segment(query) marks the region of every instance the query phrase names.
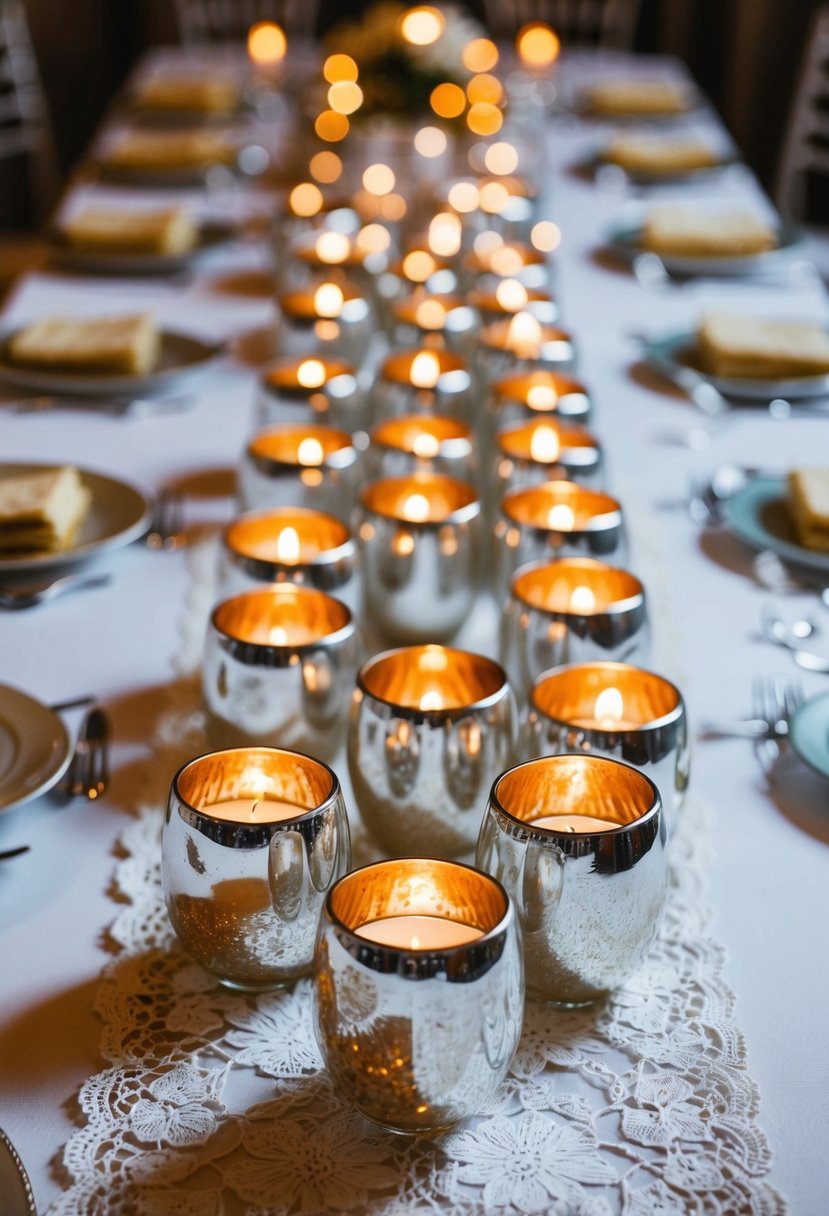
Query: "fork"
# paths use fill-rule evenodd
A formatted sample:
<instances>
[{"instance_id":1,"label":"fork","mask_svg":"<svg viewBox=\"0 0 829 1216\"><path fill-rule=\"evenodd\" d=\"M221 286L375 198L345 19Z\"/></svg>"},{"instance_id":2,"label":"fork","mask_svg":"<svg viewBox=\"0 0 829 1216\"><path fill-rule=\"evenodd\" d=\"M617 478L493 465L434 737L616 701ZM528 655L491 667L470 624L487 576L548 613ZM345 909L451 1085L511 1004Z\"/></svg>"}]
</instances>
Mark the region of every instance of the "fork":
<instances>
[{"instance_id":1,"label":"fork","mask_svg":"<svg viewBox=\"0 0 829 1216\"><path fill-rule=\"evenodd\" d=\"M0 588L0 609L13 610L26 609L47 601L67 591L85 589L106 585L111 581L111 574L69 574L49 582L18 588Z\"/></svg>"},{"instance_id":2,"label":"fork","mask_svg":"<svg viewBox=\"0 0 829 1216\"><path fill-rule=\"evenodd\" d=\"M109 718L100 706L96 706L87 713L80 729L71 763L60 789L70 798L84 795L92 801L104 794L109 784Z\"/></svg>"},{"instance_id":3,"label":"fork","mask_svg":"<svg viewBox=\"0 0 829 1216\"><path fill-rule=\"evenodd\" d=\"M183 528L184 496L179 490L162 490L157 497L149 532L146 538L146 543L150 548L172 550L182 547L187 544L187 536Z\"/></svg>"},{"instance_id":4,"label":"fork","mask_svg":"<svg viewBox=\"0 0 829 1216\"><path fill-rule=\"evenodd\" d=\"M772 770L784 747L790 718L803 700L802 690L796 682L780 677L769 678L755 677L752 683L752 713L755 718L767 720L771 733L754 741L754 751L763 772L770 780Z\"/></svg>"}]
</instances>

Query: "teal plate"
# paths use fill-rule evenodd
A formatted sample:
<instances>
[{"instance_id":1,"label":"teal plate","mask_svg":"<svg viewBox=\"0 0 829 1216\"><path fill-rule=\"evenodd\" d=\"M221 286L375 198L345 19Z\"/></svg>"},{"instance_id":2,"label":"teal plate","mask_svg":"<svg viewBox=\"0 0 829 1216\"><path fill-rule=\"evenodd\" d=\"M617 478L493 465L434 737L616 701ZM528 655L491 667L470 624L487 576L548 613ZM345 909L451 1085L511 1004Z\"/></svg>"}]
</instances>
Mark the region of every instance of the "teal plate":
<instances>
[{"instance_id":1,"label":"teal plate","mask_svg":"<svg viewBox=\"0 0 829 1216\"><path fill-rule=\"evenodd\" d=\"M773 550L782 560L829 575L829 554L807 549L797 541L788 503L786 479L782 478L758 478L752 480L725 502L725 516L727 525L731 532L757 550Z\"/></svg>"},{"instance_id":2,"label":"teal plate","mask_svg":"<svg viewBox=\"0 0 829 1216\"><path fill-rule=\"evenodd\" d=\"M823 694L804 703L797 709L789 724L789 740L793 749L806 764L822 776L829 778L829 694Z\"/></svg>"},{"instance_id":3,"label":"teal plate","mask_svg":"<svg viewBox=\"0 0 829 1216\"><path fill-rule=\"evenodd\" d=\"M775 379L722 377L705 372L699 364L695 331L680 331L643 341L643 350L648 363L664 376L682 388L683 373L689 369L696 376L712 385L724 396L732 400L755 404L768 403L775 399L804 401L829 395L829 375L823 374Z\"/></svg>"},{"instance_id":4,"label":"teal plate","mask_svg":"<svg viewBox=\"0 0 829 1216\"><path fill-rule=\"evenodd\" d=\"M688 277L699 276L738 277L777 272L790 254L802 245L803 237L798 229L788 224L782 224L776 228L777 245L773 248L759 253L736 256L687 256L664 254L657 255L668 273ZM643 228L639 226L623 226L614 229L610 234L608 242L610 249L623 260L631 262L638 256L646 252L643 242Z\"/></svg>"}]
</instances>

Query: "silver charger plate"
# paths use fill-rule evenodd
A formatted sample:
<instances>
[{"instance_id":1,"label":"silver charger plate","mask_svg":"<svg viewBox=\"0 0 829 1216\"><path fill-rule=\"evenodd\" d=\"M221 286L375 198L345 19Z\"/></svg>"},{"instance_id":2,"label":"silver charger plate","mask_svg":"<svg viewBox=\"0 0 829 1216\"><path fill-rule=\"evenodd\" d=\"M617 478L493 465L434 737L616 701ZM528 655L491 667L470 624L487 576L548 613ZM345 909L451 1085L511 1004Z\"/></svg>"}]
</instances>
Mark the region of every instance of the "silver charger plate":
<instances>
[{"instance_id":1,"label":"silver charger plate","mask_svg":"<svg viewBox=\"0 0 829 1216\"><path fill-rule=\"evenodd\" d=\"M166 392L204 371L222 352L221 346L166 328L161 331L161 353L156 367L146 374L128 375L121 374L61 371L17 365L9 360L7 352L8 342L22 326L0 333L0 379L16 387L32 393L101 397L129 398Z\"/></svg>"},{"instance_id":2,"label":"silver charger plate","mask_svg":"<svg viewBox=\"0 0 829 1216\"><path fill-rule=\"evenodd\" d=\"M79 472L83 483L92 493L91 506L71 546L61 552L47 552L0 554L0 578L6 575L20 576L30 572L34 574L45 568L66 567L96 556L107 550L127 545L147 531L152 512L151 500L134 485L80 467ZM0 462L0 478L39 472L59 466L41 463Z\"/></svg>"},{"instance_id":3,"label":"silver charger plate","mask_svg":"<svg viewBox=\"0 0 829 1216\"><path fill-rule=\"evenodd\" d=\"M153 275L173 273L185 269L207 253L235 239L239 233L232 225L215 222L202 222L199 226L196 244L192 249L176 253L136 253L109 251L93 251L74 248L59 227L53 228L48 235L54 254L63 265L82 272L98 274L141 275Z\"/></svg>"},{"instance_id":4,"label":"silver charger plate","mask_svg":"<svg viewBox=\"0 0 829 1216\"><path fill-rule=\"evenodd\" d=\"M774 477L758 477L752 479L739 491L725 501L725 523L733 534L756 550L772 550L784 561L829 576L829 553L808 549L798 542L788 504L786 479Z\"/></svg>"},{"instance_id":5,"label":"silver charger plate","mask_svg":"<svg viewBox=\"0 0 829 1216\"><path fill-rule=\"evenodd\" d=\"M800 231L792 225L781 224L774 230L778 242L775 248L757 254L726 257L693 257L664 254L656 254L668 273L688 277L699 276L738 277L769 273L783 269L781 264L804 242ZM607 243L612 252L626 262L632 263L635 258L647 252L642 241L643 229L640 225L615 227L610 233Z\"/></svg>"},{"instance_id":6,"label":"silver charger plate","mask_svg":"<svg viewBox=\"0 0 829 1216\"><path fill-rule=\"evenodd\" d=\"M67 731L58 715L40 702L12 686L0 685L0 812L25 804L57 784L71 761L72 747Z\"/></svg>"},{"instance_id":7,"label":"silver charger plate","mask_svg":"<svg viewBox=\"0 0 829 1216\"><path fill-rule=\"evenodd\" d=\"M643 348L647 360L656 370L681 387L682 372L690 368L694 375L709 383L725 397L748 403L767 404L776 399L788 400L818 398L829 394L829 375L825 374L777 379L720 377L703 371L697 364L696 347L696 335L694 331L682 331L644 341Z\"/></svg>"}]
</instances>

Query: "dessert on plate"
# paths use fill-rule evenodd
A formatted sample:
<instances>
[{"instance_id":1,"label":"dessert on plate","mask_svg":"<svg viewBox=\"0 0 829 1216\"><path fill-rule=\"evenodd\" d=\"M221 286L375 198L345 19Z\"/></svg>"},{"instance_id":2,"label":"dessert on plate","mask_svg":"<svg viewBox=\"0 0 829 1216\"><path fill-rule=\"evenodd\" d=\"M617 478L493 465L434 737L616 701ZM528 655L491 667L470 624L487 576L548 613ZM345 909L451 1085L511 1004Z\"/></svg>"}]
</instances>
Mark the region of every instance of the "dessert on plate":
<instances>
[{"instance_id":1,"label":"dessert on plate","mask_svg":"<svg viewBox=\"0 0 829 1216\"><path fill-rule=\"evenodd\" d=\"M152 314L144 313L135 315L95 319L78 319L66 317L47 317L30 323L13 334L7 342L6 355L13 364L42 370L129 375L144 375L153 370L159 360L161 339L160 332Z\"/></svg>"},{"instance_id":2,"label":"dessert on plate","mask_svg":"<svg viewBox=\"0 0 829 1216\"><path fill-rule=\"evenodd\" d=\"M751 256L773 249L778 243L776 233L768 223L749 211L713 212L697 210L676 205L666 205L653 208L647 215L642 235L642 244L645 249L660 255L698 258Z\"/></svg>"},{"instance_id":3,"label":"dessert on plate","mask_svg":"<svg viewBox=\"0 0 829 1216\"><path fill-rule=\"evenodd\" d=\"M829 467L796 468L789 474L788 483L789 504L798 538L803 547L822 552L829 552Z\"/></svg>"},{"instance_id":4,"label":"dessert on plate","mask_svg":"<svg viewBox=\"0 0 829 1216\"><path fill-rule=\"evenodd\" d=\"M680 114L690 108L690 100L688 89L677 83L653 77L632 78L609 79L592 84L586 91L587 108L591 113L609 117L644 116Z\"/></svg>"},{"instance_id":5,"label":"dessert on plate","mask_svg":"<svg viewBox=\"0 0 829 1216\"><path fill-rule=\"evenodd\" d=\"M62 551L71 544L90 507L92 499L91 491L84 485L76 467L66 466L57 468L0 477L0 552L37 551Z\"/></svg>"},{"instance_id":6,"label":"dessert on plate","mask_svg":"<svg viewBox=\"0 0 829 1216\"><path fill-rule=\"evenodd\" d=\"M127 210L122 208L90 206L62 222L61 231L70 246L79 251L99 253L147 254L170 255L188 253L195 247L198 237L198 225L186 207L178 206L149 211Z\"/></svg>"},{"instance_id":7,"label":"dessert on plate","mask_svg":"<svg viewBox=\"0 0 829 1216\"><path fill-rule=\"evenodd\" d=\"M171 172L205 169L215 164L232 164L237 152L231 141L217 132L198 130L128 131L122 134L101 153L101 161L107 168L130 171Z\"/></svg>"},{"instance_id":8,"label":"dessert on plate","mask_svg":"<svg viewBox=\"0 0 829 1216\"><path fill-rule=\"evenodd\" d=\"M712 312L703 315L697 330L697 348L701 369L713 375L728 378L759 378L772 380L803 376L829 374L829 333L818 324L779 321L728 313Z\"/></svg>"},{"instance_id":9,"label":"dessert on plate","mask_svg":"<svg viewBox=\"0 0 829 1216\"><path fill-rule=\"evenodd\" d=\"M610 143L604 151L604 161L617 165L629 172L658 176L692 172L717 165L721 160L711 147L702 139L686 139L678 140L647 132L620 132Z\"/></svg>"},{"instance_id":10,"label":"dessert on plate","mask_svg":"<svg viewBox=\"0 0 829 1216\"><path fill-rule=\"evenodd\" d=\"M140 84L136 97L137 104L144 109L158 111L188 111L205 115L230 114L239 107L239 91L235 82L227 77L217 76L175 76L157 75L148 77Z\"/></svg>"}]
</instances>

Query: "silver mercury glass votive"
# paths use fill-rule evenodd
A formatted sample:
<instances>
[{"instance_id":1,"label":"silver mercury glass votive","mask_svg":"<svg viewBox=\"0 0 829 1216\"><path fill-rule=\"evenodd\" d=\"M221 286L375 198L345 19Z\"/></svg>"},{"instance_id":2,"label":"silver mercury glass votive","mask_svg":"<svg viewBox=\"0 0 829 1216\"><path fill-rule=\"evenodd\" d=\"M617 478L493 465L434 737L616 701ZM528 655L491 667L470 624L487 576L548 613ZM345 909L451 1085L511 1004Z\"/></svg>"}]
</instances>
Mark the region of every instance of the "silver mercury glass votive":
<instances>
[{"instance_id":1,"label":"silver mercury glass votive","mask_svg":"<svg viewBox=\"0 0 829 1216\"><path fill-rule=\"evenodd\" d=\"M478 286L469 291L467 298L470 305L475 309L484 325L509 318L519 311L526 311L542 324L555 325L560 321L561 311L558 301L547 292L540 289L528 289L516 279L503 279L493 287L486 288Z\"/></svg>"},{"instance_id":2,"label":"silver mercury glass votive","mask_svg":"<svg viewBox=\"0 0 829 1216\"><path fill-rule=\"evenodd\" d=\"M279 356L309 356L322 352L333 358L343 358L358 368L363 365L374 330L370 304L366 291L355 284L337 281L332 277L309 284L304 288L280 292L277 298L276 351Z\"/></svg>"},{"instance_id":3,"label":"silver mercury glass votive","mask_svg":"<svg viewBox=\"0 0 829 1216\"><path fill-rule=\"evenodd\" d=\"M351 872L329 892L321 919L315 959L316 1034L324 1062L337 1094L378 1125L401 1134L433 1134L477 1113L493 1096L504 1078L520 1036L523 1014L522 960L513 905L499 883L474 869L444 860L405 859L382 862Z\"/></svg>"},{"instance_id":4,"label":"silver mercury glass votive","mask_svg":"<svg viewBox=\"0 0 829 1216\"><path fill-rule=\"evenodd\" d=\"M451 639L468 616L474 604L479 576L480 530L480 502L474 488L465 482L435 474L416 473L406 477L382 479L368 484L360 493L356 530L360 550L365 611L368 621L390 640L402 642L439 642Z\"/></svg>"},{"instance_id":5,"label":"silver mercury glass votive","mask_svg":"<svg viewBox=\"0 0 829 1216\"><path fill-rule=\"evenodd\" d=\"M469 427L456 419L422 414L389 419L380 423L372 430L365 460L367 477L371 479L401 476L414 472L440 473L474 483L477 478L477 465L472 434Z\"/></svg>"},{"instance_id":6,"label":"silver mercury glass votive","mask_svg":"<svg viewBox=\"0 0 829 1216\"><path fill-rule=\"evenodd\" d=\"M690 755L686 709L680 691L665 678L628 663L597 660L568 665L539 675L533 683L523 730L522 754L526 757L565 752L588 752L622 760L646 772L660 790L670 826L682 803L689 779Z\"/></svg>"},{"instance_id":7,"label":"silver mercury glass votive","mask_svg":"<svg viewBox=\"0 0 829 1216\"><path fill-rule=\"evenodd\" d=\"M567 481L550 481L505 494L500 504L499 517L494 529L496 580L496 592L500 600L505 597L513 574L521 566L543 558L591 556L625 561L626 546L621 505L614 497Z\"/></svg>"},{"instance_id":8,"label":"silver mercury glass votive","mask_svg":"<svg viewBox=\"0 0 829 1216\"><path fill-rule=\"evenodd\" d=\"M540 368L553 371L568 372L576 366L576 350L574 340L567 330L538 321L529 311L519 311L511 317L492 322L479 330L476 358L482 374L491 382L508 374Z\"/></svg>"},{"instance_id":9,"label":"silver mercury glass votive","mask_svg":"<svg viewBox=\"0 0 829 1216\"><path fill-rule=\"evenodd\" d=\"M248 443L240 466L238 484L239 503L243 510L253 510L297 506L323 510L348 522L356 496L359 454L352 437L344 431L314 423L305 423L300 425L282 424L269 428L253 437Z\"/></svg>"},{"instance_id":10,"label":"silver mercury glass votive","mask_svg":"<svg viewBox=\"0 0 829 1216\"><path fill-rule=\"evenodd\" d=\"M506 279L516 279L528 289L548 290L551 282L550 266L544 254L526 243L518 241L505 241L500 233L490 231L479 234L475 239L473 249L468 252L463 261L463 271L480 289L496 291L498 283Z\"/></svg>"},{"instance_id":11,"label":"silver mercury glass votive","mask_svg":"<svg viewBox=\"0 0 829 1216\"><path fill-rule=\"evenodd\" d=\"M288 507L239 516L223 531L219 567L219 585L220 599L240 592L262 588L263 584L288 582L310 587L335 597L345 604L353 614L357 611L356 546L349 529L341 520L325 513L309 509Z\"/></svg>"},{"instance_id":12,"label":"silver mercury glass votive","mask_svg":"<svg viewBox=\"0 0 829 1216\"><path fill-rule=\"evenodd\" d=\"M224 599L214 608L207 631L202 672L202 686L210 741L216 747L258 744L288 746L324 760L333 759L345 733L347 713L357 666L357 640L352 614L339 600L313 589L286 583Z\"/></svg>"},{"instance_id":13,"label":"silver mercury glass votive","mask_svg":"<svg viewBox=\"0 0 829 1216\"><path fill-rule=\"evenodd\" d=\"M504 671L496 662L477 654L435 645L405 647L375 656L359 671L349 719L348 760L353 789L365 826L387 854L454 857L474 848L480 823L480 809L493 779L513 761L516 725L515 702Z\"/></svg>"},{"instance_id":14,"label":"silver mercury glass votive","mask_svg":"<svg viewBox=\"0 0 829 1216\"><path fill-rule=\"evenodd\" d=\"M310 971L321 905L329 888L350 866L350 842L348 822L339 782L330 768L309 756L277 748L237 748L204 755L183 766L173 779L162 837L162 870L165 899L171 922L186 951L225 986L246 991L262 991L288 984Z\"/></svg>"},{"instance_id":15,"label":"silver mercury glass votive","mask_svg":"<svg viewBox=\"0 0 829 1216\"><path fill-rule=\"evenodd\" d=\"M544 481L568 480L594 488L601 487L603 471L602 449L596 437L582 429L564 426L552 419L543 418L528 420L503 429L496 435L496 457L494 473L494 498L499 502L507 493Z\"/></svg>"},{"instance_id":16,"label":"silver mercury glass votive","mask_svg":"<svg viewBox=\"0 0 829 1216\"><path fill-rule=\"evenodd\" d=\"M512 578L510 590L501 621L500 656L518 698L523 701L528 697L534 680L543 672L561 665L598 659L641 661L647 657L649 637L645 590L641 582L629 572L589 558L566 558L551 562L539 562L520 568Z\"/></svg>"},{"instance_id":17,"label":"silver mercury glass votive","mask_svg":"<svg viewBox=\"0 0 829 1216\"><path fill-rule=\"evenodd\" d=\"M523 943L528 998L567 1007L590 1004L618 988L643 961L657 933L664 908L667 886L666 832L658 789L645 775L627 765L594 755L562 755L541 757L507 771L494 783L477 847L476 866L501 880L516 905Z\"/></svg>"},{"instance_id":18,"label":"silver mercury glass votive","mask_svg":"<svg viewBox=\"0 0 829 1216\"><path fill-rule=\"evenodd\" d=\"M525 421L543 418L582 425L589 424L592 411L591 399L584 385L568 376L541 369L509 375L497 380L492 384L487 404L488 429L495 433L505 427Z\"/></svg>"},{"instance_id":19,"label":"silver mercury glass votive","mask_svg":"<svg viewBox=\"0 0 829 1216\"><path fill-rule=\"evenodd\" d=\"M278 424L301 425L305 423L318 423L352 433L366 426L367 395L354 368L347 362L320 354L306 356L280 360L268 368L261 378L258 386L254 414L254 423L256 431Z\"/></svg>"},{"instance_id":20,"label":"silver mercury glass votive","mask_svg":"<svg viewBox=\"0 0 829 1216\"><path fill-rule=\"evenodd\" d=\"M375 423L391 418L414 414L436 414L468 421L472 408L472 380L466 362L457 354L444 350L420 348L391 353L382 362L375 380L371 396L370 415Z\"/></svg>"},{"instance_id":21,"label":"silver mercury glass votive","mask_svg":"<svg viewBox=\"0 0 829 1216\"><path fill-rule=\"evenodd\" d=\"M476 311L461 297L447 294L433 295L420 291L396 301L391 308L393 320L391 332L391 345L398 348L420 346L452 350L468 359L474 352L477 333L480 327L480 320Z\"/></svg>"}]
</instances>

